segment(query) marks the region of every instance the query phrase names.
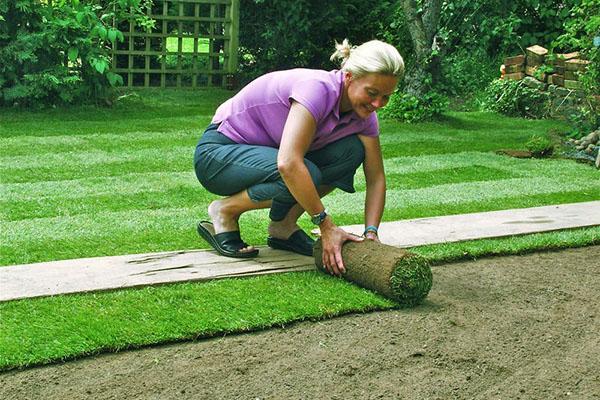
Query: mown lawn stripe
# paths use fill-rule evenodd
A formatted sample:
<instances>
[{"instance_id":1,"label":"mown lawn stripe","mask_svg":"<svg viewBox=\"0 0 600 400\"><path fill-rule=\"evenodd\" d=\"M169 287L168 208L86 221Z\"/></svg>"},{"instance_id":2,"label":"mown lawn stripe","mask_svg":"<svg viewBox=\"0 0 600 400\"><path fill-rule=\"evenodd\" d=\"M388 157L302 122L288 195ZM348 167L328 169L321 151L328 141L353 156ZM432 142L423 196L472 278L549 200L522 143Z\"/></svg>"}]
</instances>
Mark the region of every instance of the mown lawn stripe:
<instances>
[{"instance_id":1,"label":"mown lawn stripe","mask_svg":"<svg viewBox=\"0 0 600 400\"><path fill-rule=\"evenodd\" d=\"M121 150L131 148L160 148L164 150L170 147L188 145L192 144L200 138L202 129L180 129L172 132L147 132L141 131L112 133L100 135L96 134L80 135L42 136L24 136L0 139L4 153L0 158L8 156L18 156L49 154L73 152L83 152L93 150Z\"/></svg>"},{"instance_id":2,"label":"mown lawn stripe","mask_svg":"<svg viewBox=\"0 0 600 400\"><path fill-rule=\"evenodd\" d=\"M115 176L133 173L154 172L174 172L193 171L193 146L180 146L168 152L162 152L158 149L145 149L118 154L113 154L100 151L65 155L53 155L51 162L45 163L41 160L23 160L23 164L18 167L5 166L0 168L3 183L37 182ZM20 159L12 161L19 163Z\"/></svg>"},{"instance_id":3,"label":"mown lawn stripe","mask_svg":"<svg viewBox=\"0 0 600 400\"><path fill-rule=\"evenodd\" d=\"M68 199L75 199L84 198L89 196L112 195L119 196L125 194L133 194L147 192L155 192L161 190L168 190L178 187L200 187L192 170L180 172L157 172L133 173L109 177L94 177L56 181L46 181L6 184L0 185L0 190L3 194L3 199L7 201L20 201L34 199L49 199L53 198Z\"/></svg>"},{"instance_id":4,"label":"mown lawn stripe","mask_svg":"<svg viewBox=\"0 0 600 400\"><path fill-rule=\"evenodd\" d=\"M153 131L169 133L183 129L201 129L207 126L212 116L208 114L202 115L191 113L185 117L168 117L154 118L141 116L137 118L130 118L119 120L110 117L101 121L94 121L78 120L57 122L53 120L45 122L39 121L31 122L25 121L0 123L0 138L12 138L24 135L31 136L38 134L42 137L61 136L69 134L82 135L94 133L94 135L111 134L118 132L132 132Z\"/></svg>"},{"instance_id":5,"label":"mown lawn stripe","mask_svg":"<svg viewBox=\"0 0 600 400\"><path fill-rule=\"evenodd\" d=\"M397 208L402 208L407 206L416 207L428 206L434 209L445 204L457 204L474 201L482 202L490 200L501 200L505 198L520 196L524 197L541 194L551 194L564 191L572 192L580 190L587 192L590 199L600 198L600 180L592 181L582 178L575 178L567 180L555 179L547 177L535 177L531 178L516 178L497 181L482 181L445 184L415 189L396 189L388 190L386 198L386 211ZM358 192L350 194L335 192L328 196L327 207L333 215L353 210L356 204L364 204L365 192Z\"/></svg>"},{"instance_id":6,"label":"mown lawn stripe","mask_svg":"<svg viewBox=\"0 0 600 400\"><path fill-rule=\"evenodd\" d=\"M130 229L158 229L168 220L168 226L175 227L187 226L195 220L194 216L200 214L207 215L204 206L199 205L195 207L174 208L162 208L153 210L139 209L113 212L103 211L87 214L0 222L0 229L4 232L5 244L16 243L31 239L44 240L72 237L80 237L81 231L104 235ZM558 181L542 177L540 178L519 178L500 181L473 182L446 184L417 189L397 190L388 190L386 211L409 207L420 208L453 204L502 200L503 198L522 197L543 194L549 195L557 192ZM351 194L335 192L326 199L327 207L333 215L345 214L354 209L356 204L364 203L364 191ZM592 183L578 179L573 179L567 182L560 182L561 190L572 192L584 187L591 199L600 197L600 180Z\"/></svg>"}]
</instances>

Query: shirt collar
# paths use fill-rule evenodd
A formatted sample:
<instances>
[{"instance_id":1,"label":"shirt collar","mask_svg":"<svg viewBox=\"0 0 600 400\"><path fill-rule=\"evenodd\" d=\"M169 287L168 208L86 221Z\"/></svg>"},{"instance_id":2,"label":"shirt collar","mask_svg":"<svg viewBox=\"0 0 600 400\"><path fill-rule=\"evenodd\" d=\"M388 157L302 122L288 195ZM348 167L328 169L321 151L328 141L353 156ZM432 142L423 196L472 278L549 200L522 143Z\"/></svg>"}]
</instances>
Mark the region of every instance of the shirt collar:
<instances>
[{"instance_id":1,"label":"shirt collar","mask_svg":"<svg viewBox=\"0 0 600 400\"><path fill-rule=\"evenodd\" d=\"M335 107L333 111L334 115L338 121L343 122L347 122L359 119L358 115L353 111L350 112L344 116L340 116L340 105L344 89L344 74L342 70L335 71L336 78L339 83L339 96Z\"/></svg>"}]
</instances>

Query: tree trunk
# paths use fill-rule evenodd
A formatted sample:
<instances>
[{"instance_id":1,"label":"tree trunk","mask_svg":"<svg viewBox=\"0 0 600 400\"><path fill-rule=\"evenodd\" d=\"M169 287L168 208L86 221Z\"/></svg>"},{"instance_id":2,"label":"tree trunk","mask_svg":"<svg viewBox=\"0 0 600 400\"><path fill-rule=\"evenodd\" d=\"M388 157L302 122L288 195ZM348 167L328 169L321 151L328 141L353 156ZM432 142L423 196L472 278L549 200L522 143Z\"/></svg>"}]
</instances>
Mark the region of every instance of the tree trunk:
<instances>
[{"instance_id":1,"label":"tree trunk","mask_svg":"<svg viewBox=\"0 0 600 400\"><path fill-rule=\"evenodd\" d=\"M405 88L408 93L419 97L428 92L434 83L438 81L441 73L439 59L434 53L434 40L438 27L441 9L441 0L425 0L423 4L424 9L423 13L419 10L415 0L402 0L402 6L408 25L415 53L415 64L407 72L405 83Z\"/></svg>"}]
</instances>

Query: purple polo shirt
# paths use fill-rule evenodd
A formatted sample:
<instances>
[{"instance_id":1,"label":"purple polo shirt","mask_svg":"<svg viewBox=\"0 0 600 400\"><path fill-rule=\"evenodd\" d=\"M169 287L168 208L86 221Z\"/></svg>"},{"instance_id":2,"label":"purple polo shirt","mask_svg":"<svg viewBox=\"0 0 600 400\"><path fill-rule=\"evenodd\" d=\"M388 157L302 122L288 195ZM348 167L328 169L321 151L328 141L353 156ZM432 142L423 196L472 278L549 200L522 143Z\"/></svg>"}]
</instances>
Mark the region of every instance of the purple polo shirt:
<instances>
[{"instance_id":1,"label":"purple polo shirt","mask_svg":"<svg viewBox=\"0 0 600 400\"><path fill-rule=\"evenodd\" d=\"M218 130L236 143L260 145L278 148L280 144L284 126L289 113L292 99L306 107L316 120L316 132L309 150L315 150L344 137L354 134L370 136L379 136L378 120L374 111L365 119L361 119L353 111L340 116L339 107L343 90L343 71L329 71L306 69L293 69L265 74L250 83L234 96L219 106L211 123L220 123Z\"/></svg>"}]
</instances>

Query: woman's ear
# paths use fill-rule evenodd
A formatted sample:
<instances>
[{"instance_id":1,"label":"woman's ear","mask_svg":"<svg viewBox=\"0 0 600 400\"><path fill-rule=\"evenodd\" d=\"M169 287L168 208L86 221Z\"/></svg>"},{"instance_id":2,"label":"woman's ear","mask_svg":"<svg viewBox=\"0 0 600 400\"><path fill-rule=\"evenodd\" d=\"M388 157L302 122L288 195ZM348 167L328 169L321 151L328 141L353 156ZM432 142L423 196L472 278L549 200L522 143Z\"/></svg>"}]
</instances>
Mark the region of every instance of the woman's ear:
<instances>
[{"instance_id":1,"label":"woman's ear","mask_svg":"<svg viewBox=\"0 0 600 400\"><path fill-rule=\"evenodd\" d=\"M344 80L347 81L351 81L353 76L352 77L352 73L349 71L345 71L344 74Z\"/></svg>"}]
</instances>

